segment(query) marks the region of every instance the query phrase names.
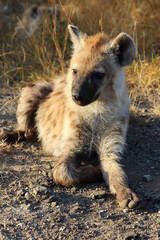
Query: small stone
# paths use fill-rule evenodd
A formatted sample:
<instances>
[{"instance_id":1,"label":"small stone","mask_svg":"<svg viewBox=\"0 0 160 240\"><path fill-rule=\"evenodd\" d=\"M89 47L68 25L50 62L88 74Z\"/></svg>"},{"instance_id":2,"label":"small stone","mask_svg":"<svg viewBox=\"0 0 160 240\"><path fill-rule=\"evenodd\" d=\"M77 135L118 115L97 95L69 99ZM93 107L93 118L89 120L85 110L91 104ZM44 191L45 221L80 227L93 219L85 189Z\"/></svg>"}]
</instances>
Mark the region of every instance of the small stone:
<instances>
[{"instance_id":1,"label":"small stone","mask_svg":"<svg viewBox=\"0 0 160 240\"><path fill-rule=\"evenodd\" d=\"M104 219L108 218L107 213L106 215L106 211L102 210L100 210L99 213L100 217Z\"/></svg>"},{"instance_id":2,"label":"small stone","mask_svg":"<svg viewBox=\"0 0 160 240\"><path fill-rule=\"evenodd\" d=\"M26 207L27 210L31 210L31 206L33 206L31 204L27 204Z\"/></svg>"},{"instance_id":3,"label":"small stone","mask_svg":"<svg viewBox=\"0 0 160 240\"><path fill-rule=\"evenodd\" d=\"M57 204L56 202L51 202L51 207L55 207Z\"/></svg>"},{"instance_id":4,"label":"small stone","mask_svg":"<svg viewBox=\"0 0 160 240\"><path fill-rule=\"evenodd\" d=\"M50 196L50 197L45 199L45 202L52 203L50 202L55 202L56 199L54 195Z\"/></svg>"},{"instance_id":5,"label":"small stone","mask_svg":"<svg viewBox=\"0 0 160 240\"><path fill-rule=\"evenodd\" d=\"M47 176L47 172L43 170L42 171L43 176L47 177L45 176Z\"/></svg>"},{"instance_id":6,"label":"small stone","mask_svg":"<svg viewBox=\"0 0 160 240\"><path fill-rule=\"evenodd\" d=\"M22 203L20 206L21 209L27 209L27 205Z\"/></svg>"},{"instance_id":7,"label":"small stone","mask_svg":"<svg viewBox=\"0 0 160 240\"><path fill-rule=\"evenodd\" d=\"M21 187L23 186L22 182L20 181L19 180L18 186Z\"/></svg>"},{"instance_id":8,"label":"small stone","mask_svg":"<svg viewBox=\"0 0 160 240\"><path fill-rule=\"evenodd\" d=\"M48 170L52 168L50 165L46 165L46 169Z\"/></svg>"},{"instance_id":9,"label":"small stone","mask_svg":"<svg viewBox=\"0 0 160 240\"><path fill-rule=\"evenodd\" d=\"M30 200L31 198L31 194L28 192L26 192L24 196L25 196L26 200Z\"/></svg>"},{"instance_id":10,"label":"small stone","mask_svg":"<svg viewBox=\"0 0 160 240\"><path fill-rule=\"evenodd\" d=\"M96 194L93 194L93 198L96 199L98 199L107 198L108 194L104 191L100 191L96 192Z\"/></svg>"},{"instance_id":11,"label":"small stone","mask_svg":"<svg viewBox=\"0 0 160 240\"><path fill-rule=\"evenodd\" d=\"M22 189L18 191L17 192L17 197L24 195L24 191Z\"/></svg>"},{"instance_id":12,"label":"small stone","mask_svg":"<svg viewBox=\"0 0 160 240\"><path fill-rule=\"evenodd\" d=\"M18 224L16 225L22 228L26 227L25 226L25 223L24 224L23 222Z\"/></svg>"},{"instance_id":13,"label":"small stone","mask_svg":"<svg viewBox=\"0 0 160 240\"><path fill-rule=\"evenodd\" d=\"M39 185L38 183L35 187L34 185L33 192L33 193L36 197L36 195L46 195L48 191L47 188L47 187Z\"/></svg>"},{"instance_id":14,"label":"small stone","mask_svg":"<svg viewBox=\"0 0 160 240\"><path fill-rule=\"evenodd\" d=\"M152 176L150 175L145 175L142 177L142 181L147 182L151 182L152 180Z\"/></svg>"},{"instance_id":15,"label":"small stone","mask_svg":"<svg viewBox=\"0 0 160 240\"><path fill-rule=\"evenodd\" d=\"M128 240L134 240L139 239L139 234L136 233L131 231L132 232L128 232L125 234L125 238L123 239Z\"/></svg>"},{"instance_id":16,"label":"small stone","mask_svg":"<svg viewBox=\"0 0 160 240\"><path fill-rule=\"evenodd\" d=\"M61 226L63 227L60 227L59 231L64 231L68 228L65 226Z\"/></svg>"},{"instance_id":17,"label":"small stone","mask_svg":"<svg viewBox=\"0 0 160 240\"><path fill-rule=\"evenodd\" d=\"M129 211L129 209L123 209L124 214L125 213L128 213Z\"/></svg>"},{"instance_id":18,"label":"small stone","mask_svg":"<svg viewBox=\"0 0 160 240\"><path fill-rule=\"evenodd\" d=\"M76 191L77 190L76 187L72 187L71 190L72 193Z\"/></svg>"},{"instance_id":19,"label":"small stone","mask_svg":"<svg viewBox=\"0 0 160 240\"><path fill-rule=\"evenodd\" d=\"M6 229L6 223L0 223L0 227L4 227L2 228Z\"/></svg>"}]
</instances>

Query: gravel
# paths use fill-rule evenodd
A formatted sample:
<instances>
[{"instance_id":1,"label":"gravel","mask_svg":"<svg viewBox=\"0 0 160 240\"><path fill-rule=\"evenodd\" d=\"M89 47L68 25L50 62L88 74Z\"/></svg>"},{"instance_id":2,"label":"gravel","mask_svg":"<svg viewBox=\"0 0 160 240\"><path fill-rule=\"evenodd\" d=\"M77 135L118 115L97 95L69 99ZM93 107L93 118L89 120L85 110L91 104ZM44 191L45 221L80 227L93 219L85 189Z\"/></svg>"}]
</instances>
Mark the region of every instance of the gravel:
<instances>
[{"instance_id":1,"label":"gravel","mask_svg":"<svg viewBox=\"0 0 160 240\"><path fill-rule=\"evenodd\" d=\"M64 239L71 240L88 239L103 240L145 239L156 240L160 239L160 155L160 135L155 134L160 131L160 118L153 115L152 108L145 112L143 106L140 106L136 114L132 117L127 139L127 146L123 158L122 163L128 176L131 189L133 189L143 201L143 207L139 210L121 209L116 203L115 196L110 193L103 181L86 184L71 188L66 188L55 184L52 180L52 169L56 160L51 156L44 153L38 143L24 142L9 147L5 145L0 145L0 239L8 240L11 239L20 239L25 240L32 239L36 240L53 239ZM16 103L5 106L0 115L0 129L5 131L14 129L16 122L15 117ZM13 91L6 94L0 95L0 107L9 99L13 98ZM151 176L152 180L148 181L142 180L145 175ZM143 118L140 114L143 109Z\"/></svg>"}]
</instances>

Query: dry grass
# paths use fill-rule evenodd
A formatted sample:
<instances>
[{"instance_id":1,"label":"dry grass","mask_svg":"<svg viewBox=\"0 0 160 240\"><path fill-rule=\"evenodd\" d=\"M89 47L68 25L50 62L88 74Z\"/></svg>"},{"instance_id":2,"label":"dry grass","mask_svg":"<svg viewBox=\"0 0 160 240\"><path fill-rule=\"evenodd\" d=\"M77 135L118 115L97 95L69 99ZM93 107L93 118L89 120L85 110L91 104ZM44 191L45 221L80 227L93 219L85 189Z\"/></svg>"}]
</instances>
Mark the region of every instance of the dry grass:
<instances>
[{"instance_id":1,"label":"dry grass","mask_svg":"<svg viewBox=\"0 0 160 240\"><path fill-rule=\"evenodd\" d=\"M82 1L74 0L59 0L61 15L58 25L58 30L55 32L54 21L48 19L47 23L40 26L39 30L29 39L21 39L17 37L11 42L13 31L4 38L0 40L0 82L5 85L12 84L20 88L27 83L43 79L50 81L56 75L64 72L68 65L68 61L71 49L66 29L67 23L72 23L78 26L79 29L89 34L93 34L99 31L103 31L112 37L123 31L131 35L134 39L137 45L137 59L131 66L126 69L129 89L130 94L134 102L144 99L152 105L158 114L160 111L157 104L160 92L160 14L160 1L158 0L109 0L80 0ZM48 4L51 5L56 1L48 0ZM34 3L39 2L44 2L35 0Z\"/></svg>"},{"instance_id":2,"label":"dry grass","mask_svg":"<svg viewBox=\"0 0 160 240\"><path fill-rule=\"evenodd\" d=\"M144 59L142 60L139 55L139 59L133 63L130 67L126 68L127 78L127 80L131 96L131 98L135 101L139 98L140 100L144 99L155 104L156 103L158 103L160 96L160 57L158 57L158 56L153 59L147 60L148 59Z\"/></svg>"},{"instance_id":3,"label":"dry grass","mask_svg":"<svg viewBox=\"0 0 160 240\"><path fill-rule=\"evenodd\" d=\"M0 153L10 153L12 150L12 146L8 144L4 141L0 141ZM6 166L4 162L1 162L0 164L0 168L2 168Z\"/></svg>"}]
</instances>

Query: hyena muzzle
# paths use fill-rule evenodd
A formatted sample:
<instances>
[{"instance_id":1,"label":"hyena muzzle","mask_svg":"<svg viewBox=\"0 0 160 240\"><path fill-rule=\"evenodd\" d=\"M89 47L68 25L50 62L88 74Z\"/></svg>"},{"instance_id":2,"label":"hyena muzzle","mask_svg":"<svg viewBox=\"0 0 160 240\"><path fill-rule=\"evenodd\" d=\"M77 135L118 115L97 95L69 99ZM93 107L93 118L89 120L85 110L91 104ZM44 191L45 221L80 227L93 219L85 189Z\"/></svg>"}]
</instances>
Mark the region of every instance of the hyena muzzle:
<instances>
[{"instance_id":1,"label":"hyena muzzle","mask_svg":"<svg viewBox=\"0 0 160 240\"><path fill-rule=\"evenodd\" d=\"M28 139L36 139L40 141L44 150L58 157L58 161L53 169L53 178L56 183L67 187L76 185L85 182L95 180L101 172L104 179L109 186L112 193L116 194L117 201L122 208L140 208L141 202L138 197L130 189L128 185L127 177L120 163L120 156L123 151L128 123L129 115L129 101L126 86L125 76L123 68L132 63L136 55L136 49L135 44L131 37L125 33L121 33L114 39L109 39L104 33L100 33L93 36L88 36L80 32L77 27L69 25L69 30L73 44L73 52L69 68L67 74L59 77L53 83L41 82L27 87L22 91L17 110L17 118L18 126L17 130L12 133L3 135L2 138L9 142L18 141Z\"/></svg>"}]
</instances>

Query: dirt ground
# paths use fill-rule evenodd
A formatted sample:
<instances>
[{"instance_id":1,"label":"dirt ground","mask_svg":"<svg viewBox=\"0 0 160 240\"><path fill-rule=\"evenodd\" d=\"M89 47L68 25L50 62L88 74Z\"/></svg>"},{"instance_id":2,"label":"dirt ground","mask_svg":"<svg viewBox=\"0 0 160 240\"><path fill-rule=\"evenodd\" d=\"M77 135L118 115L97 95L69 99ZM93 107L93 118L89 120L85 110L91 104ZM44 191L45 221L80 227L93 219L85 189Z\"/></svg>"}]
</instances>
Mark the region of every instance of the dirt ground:
<instances>
[{"instance_id":1,"label":"dirt ground","mask_svg":"<svg viewBox=\"0 0 160 240\"><path fill-rule=\"evenodd\" d=\"M126 169L128 175L131 188L143 199L143 205L142 209L133 211L120 209L115 202L115 196L111 195L105 185L103 180L96 183L85 184L77 187L69 188L62 187L54 184L51 177L51 170L55 162L54 158L43 153L38 143L21 142L12 146L8 146L1 142L0 145L0 239L30 239L34 240L57 239L67 239L71 240L90 239L105 239L109 240L118 239L149 239L156 240L160 239L160 118L153 115L151 108L144 108L142 103L132 117L128 133L126 150L124 154L122 162ZM12 90L0 89L0 132L5 131L13 130L16 125L16 120L15 115L17 103L11 100L19 94ZM150 175L146 180L143 175Z\"/></svg>"}]
</instances>

